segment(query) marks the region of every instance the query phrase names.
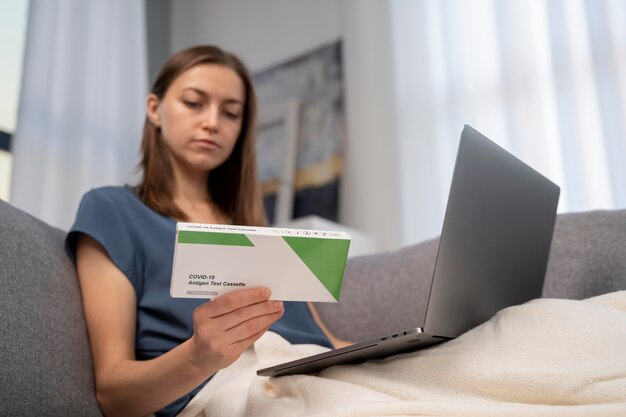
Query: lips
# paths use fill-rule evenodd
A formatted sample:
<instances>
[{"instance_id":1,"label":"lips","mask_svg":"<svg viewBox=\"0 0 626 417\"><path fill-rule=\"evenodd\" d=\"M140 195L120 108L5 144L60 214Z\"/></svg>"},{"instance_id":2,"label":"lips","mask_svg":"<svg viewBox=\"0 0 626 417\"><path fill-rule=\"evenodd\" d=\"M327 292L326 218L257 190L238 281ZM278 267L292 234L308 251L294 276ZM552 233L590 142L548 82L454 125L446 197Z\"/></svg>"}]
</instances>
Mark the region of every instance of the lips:
<instances>
[{"instance_id":1,"label":"lips","mask_svg":"<svg viewBox=\"0 0 626 417\"><path fill-rule=\"evenodd\" d=\"M210 149L220 149L221 145L217 142L211 139L203 138L205 139L196 139L192 142L203 148Z\"/></svg>"}]
</instances>

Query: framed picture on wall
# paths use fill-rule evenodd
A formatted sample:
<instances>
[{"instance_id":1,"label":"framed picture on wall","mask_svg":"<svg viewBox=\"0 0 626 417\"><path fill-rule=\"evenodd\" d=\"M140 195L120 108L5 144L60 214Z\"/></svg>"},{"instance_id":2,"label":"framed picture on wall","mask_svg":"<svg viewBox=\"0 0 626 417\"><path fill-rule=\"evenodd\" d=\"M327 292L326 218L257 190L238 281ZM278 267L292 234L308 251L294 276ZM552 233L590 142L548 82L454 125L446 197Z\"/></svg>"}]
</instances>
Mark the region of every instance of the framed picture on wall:
<instances>
[{"instance_id":1,"label":"framed picture on wall","mask_svg":"<svg viewBox=\"0 0 626 417\"><path fill-rule=\"evenodd\" d=\"M259 126L259 140L257 152L261 167L261 177L264 187L264 202L270 223L279 224L284 221L314 215L338 223L339 203L339 190L343 167L343 148L345 133L343 102L343 77L340 41L333 41L254 74L254 81L262 120Z\"/></svg>"},{"instance_id":2,"label":"framed picture on wall","mask_svg":"<svg viewBox=\"0 0 626 417\"><path fill-rule=\"evenodd\" d=\"M275 224L283 224L293 218L294 189L296 165L298 150L298 135L299 125L298 121L299 109L298 100L290 99L277 104L261 108L257 125L257 139L259 174L264 196L265 207L270 223Z\"/></svg>"}]
</instances>

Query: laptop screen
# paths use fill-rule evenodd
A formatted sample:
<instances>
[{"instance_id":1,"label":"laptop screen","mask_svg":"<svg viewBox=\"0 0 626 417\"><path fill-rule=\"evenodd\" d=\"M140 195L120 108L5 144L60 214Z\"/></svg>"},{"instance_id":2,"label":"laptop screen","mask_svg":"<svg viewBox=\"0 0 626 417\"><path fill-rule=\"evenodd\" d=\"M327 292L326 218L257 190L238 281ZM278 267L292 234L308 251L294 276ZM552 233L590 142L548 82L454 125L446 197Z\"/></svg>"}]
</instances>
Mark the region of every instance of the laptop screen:
<instances>
[{"instance_id":1,"label":"laptop screen","mask_svg":"<svg viewBox=\"0 0 626 417\"><path fill-rule=\"evenodd\" d=\"M489 319L502 308L523 303L541 296L560 192L559 187L469 126L465 126L461 138L447 205L424 327L427 333L444 337L455 337Z\"/></svg>"}]
</instances>

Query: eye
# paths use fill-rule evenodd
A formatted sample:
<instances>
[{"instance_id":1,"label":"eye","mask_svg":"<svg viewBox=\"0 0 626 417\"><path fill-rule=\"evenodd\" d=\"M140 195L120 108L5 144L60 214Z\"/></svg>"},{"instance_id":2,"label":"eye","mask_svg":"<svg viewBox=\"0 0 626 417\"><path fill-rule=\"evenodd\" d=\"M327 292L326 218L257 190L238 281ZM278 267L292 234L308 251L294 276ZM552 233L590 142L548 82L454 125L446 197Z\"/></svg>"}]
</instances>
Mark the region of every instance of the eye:
<instances>
[{"instance_id":1,"label":"eye","mask_svg":"<svg viewBox=\"0 0 626 417\"><path fill-rule=\"evenodd\" d=\"M230 111L226 111L224 112L226 116L226 117L232 120L236 120L240 118L240 112Z\"/></svg>"},{"instance_id":2,"label":"eye","mask_svg":"<svg viewBox=\"0 0 626 417\"><path fill-rule=\"evenodd\" d=\"M185 100L183 101L186 106L191 109L198 109L200 108L202 104L200 102L189 100Z\"/></svg>"}]
</instances>

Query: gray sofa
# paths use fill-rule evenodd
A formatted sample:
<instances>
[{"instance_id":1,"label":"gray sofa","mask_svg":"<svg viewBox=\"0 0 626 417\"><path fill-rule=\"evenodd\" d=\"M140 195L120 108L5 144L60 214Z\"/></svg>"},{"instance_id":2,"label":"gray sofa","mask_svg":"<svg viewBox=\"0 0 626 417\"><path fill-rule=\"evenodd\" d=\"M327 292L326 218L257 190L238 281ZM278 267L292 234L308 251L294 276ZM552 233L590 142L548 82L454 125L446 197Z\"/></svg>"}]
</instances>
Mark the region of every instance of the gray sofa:
<instances>
[{"instance_id":1,"label":"gray sofa","mask_svg":"<svg viewBox=\"0 0 626 417\"><path fill-rule=\"evenodd\" d=\"M0 318L0 416L101 416L95 399L92 366L77 282L73 266L63 250L64 232L51 227L4 202L0 201ZM433 270L437 241L432 240L400 250L351 259L347 265L341 302L337 304L319 304L318 308L323 319L338 336L350 340L359 340L377 336L387 331L421 324L419 318L423 317ZM544 296L578 299L626 288L626 210L618 211L598 211L558 216L544 289ZM386 291L373 291L372 282L381 278L387 282Z\"/></svg>"}]
</instances>

